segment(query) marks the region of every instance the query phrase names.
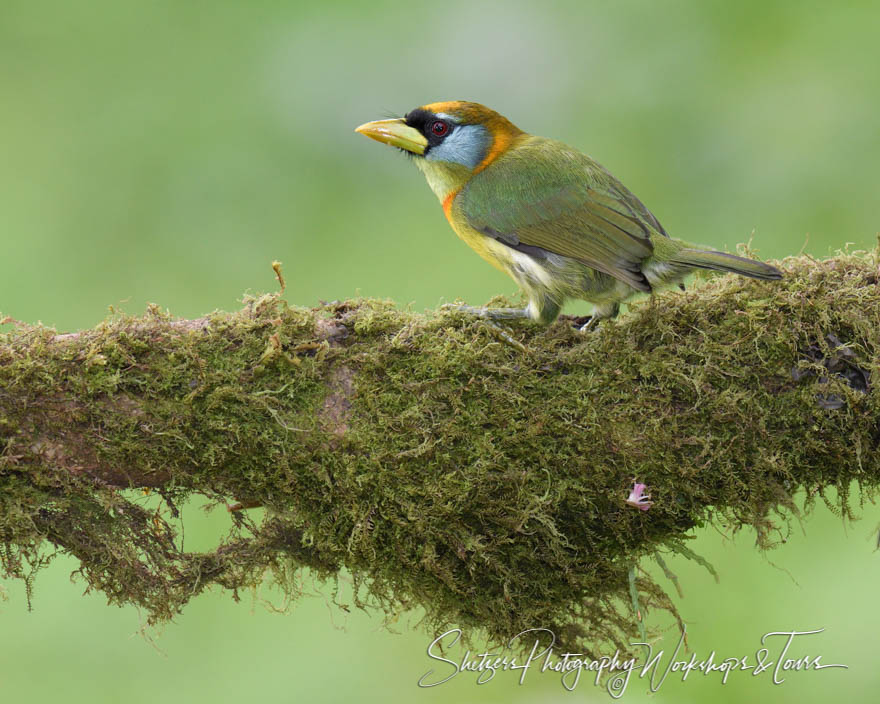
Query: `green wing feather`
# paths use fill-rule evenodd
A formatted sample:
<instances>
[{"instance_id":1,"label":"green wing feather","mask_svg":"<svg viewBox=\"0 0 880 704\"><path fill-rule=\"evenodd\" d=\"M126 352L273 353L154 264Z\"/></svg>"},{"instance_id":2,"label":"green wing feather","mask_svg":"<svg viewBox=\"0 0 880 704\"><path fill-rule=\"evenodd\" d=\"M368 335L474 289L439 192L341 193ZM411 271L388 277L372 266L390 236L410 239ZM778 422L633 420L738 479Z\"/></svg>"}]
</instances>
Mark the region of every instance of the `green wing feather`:
<instances>
[{"instance_id":1,"label":"green wing feather","mask_svg":"<svg viewBox=\"0 0 880 704\"><path fill-rule=\"evenodd\" d=\"M595 161L557 141L531 136L493 162L491 167L474 176L463 191L461 201L463 213L472 227L515 248L522 245L543 250L576 259L589 267L604 272L646 292L650 287L641 270L641 265L653 252L652 235L667 235L659 222L632 193Z\"/></svg>"}]
</instances>

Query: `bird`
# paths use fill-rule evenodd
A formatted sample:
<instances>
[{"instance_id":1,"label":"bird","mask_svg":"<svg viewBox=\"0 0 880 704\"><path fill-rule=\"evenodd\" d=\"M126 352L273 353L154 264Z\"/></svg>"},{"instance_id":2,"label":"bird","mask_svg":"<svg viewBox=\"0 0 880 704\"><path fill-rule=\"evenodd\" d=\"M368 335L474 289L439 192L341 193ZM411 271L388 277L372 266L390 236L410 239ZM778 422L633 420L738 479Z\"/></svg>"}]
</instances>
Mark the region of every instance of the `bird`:
<instances>
[{"instance_id":1,"label":"bird","mask_svg":"<svg viewBox=\"0 0 880 704\"><path fill-rule=\"evenodd\" d=\"M621 303L640 293L652 293L656 287L678 284L695 269L729 272L757 279L779 280L783 272L770 264L725 253L670 237L658 220L630 190L594 159L562 142L526 133L500 114L477 102L445 101L422 105L397 118L372 121L356 127L356 132L400 150L411 157L438 198L449 223L458 236L489 263L512 277L526 295L527 305L522 308L485 308L457 305L459 309L492 320L530 319L547 326L558 318L566 299L581 299L593 304L593 314L583 329L619 313Z\"/></svg>"}]
</instances>

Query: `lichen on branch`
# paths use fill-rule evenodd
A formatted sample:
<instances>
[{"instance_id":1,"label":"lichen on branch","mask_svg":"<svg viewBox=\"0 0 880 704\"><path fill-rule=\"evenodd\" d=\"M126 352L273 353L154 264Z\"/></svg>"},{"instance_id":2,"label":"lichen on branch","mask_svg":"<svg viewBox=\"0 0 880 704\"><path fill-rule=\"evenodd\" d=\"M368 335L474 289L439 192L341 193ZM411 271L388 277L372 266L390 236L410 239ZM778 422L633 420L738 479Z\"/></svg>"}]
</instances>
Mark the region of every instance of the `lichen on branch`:
<instances>
[{"instance_id":1,"label":"lichen on branch","mask_svg":"<svg viewBox=\"0 0 880 704\"><path fill-rule=\"evenodd\" d=\"M638 562L673 551L692 556L685 544L695 528L713 521L731 529L752 525L762 546L770 545L800 508L794 497L803 488L806 507L833 487L833 506L849 514L853 481L871 499L880 480L880 411L875 384L880 346L880 291L875 253L853 253L822 261L801 257L784 260L785 280L771 283L717 276L685 292L664 292L584 335L564 318L546 330L527 325L509 328L526 352L504 343L488 324L448 310L417 314L377 300L352 300L311 309L291 307L277 294L247 300L243 310L182 322L152 307L141 317L115 316L91 330L62 335L43 327L16 323L0 336L0 562L7 577L29 580L57 548L78 558L81 577L115 603L142 606L153 623L171 618L192 598L213 584L238 592L273 575L291 590L298 569L332 580L343 568L353 576L357 600L392 615L420 606L432 631L456 624L501 642L525 628L551 627L565 644L592 652L610 644L624 648L641 627L636 613L676 607ZM184 552L172 516L193 495L266 507L265 517L255 520L246 511L230 514L231 532L212 553ZM625 504L634 479L646 484L655 504L646 512ZM165 499L162 510L148 510L138 501L141 487L151 487Z\"/></svg>"}]
</instances>

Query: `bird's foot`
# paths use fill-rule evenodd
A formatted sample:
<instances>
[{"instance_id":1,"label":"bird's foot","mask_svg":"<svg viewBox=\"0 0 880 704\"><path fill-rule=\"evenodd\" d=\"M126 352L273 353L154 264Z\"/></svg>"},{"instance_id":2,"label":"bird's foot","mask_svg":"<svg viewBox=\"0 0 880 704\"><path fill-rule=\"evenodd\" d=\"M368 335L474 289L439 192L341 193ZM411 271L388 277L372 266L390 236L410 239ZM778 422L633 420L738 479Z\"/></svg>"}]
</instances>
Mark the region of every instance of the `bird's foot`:
<instances>
[{"instance_id":1,"label":"bird's foot","mask_svg":"<svg viewBox=\"0 0 880 704\"><path fill-rule=\"evenodd\" d=\"M521 342L512 337L503 327L494 321L499 320L507 320L524 319L529 317L526 309L504 308L490 308L453 304L444 304L442 309L473 315L484 320L491 333L497 338L521 352L529 354L529 349Z\"/></svg>"},{"instance_id":2,"label":"bird's foot","mask_svg":"<svg viewBox=\"0 0 880 704\"><path fill-rule=\"evenodd\" d=\"M594 304L593 314L587 319L585 323L580 326L580 332L588 332L597 326L600 321L607 319L611 319L617 316L620 310L620 304L617 302L606 303Z\"/></svg>"},{"instance_id":3,"label":"bird's foot","mask_svg":"<svg viewBox=\"0 0 880 704\"><path fill-rule=\"evenodd\" d=\"M646 484L634 482L633 488L630 493L625 502L628 505L635 507L642 511L648 511L653 504L650 494L644 494L645 489L648 488Z\"/></svg>"},{"instance_id":4,"label":"bird's foot","mask_svg":"<svg viewBox=\"0 0 880 704\"><path fill-rule=\"evenodd\" d=\"M597 316L594 315L589 317L587 321L579 327L579 332L585 333L596 327L599 319Z\"/></svg>"},{"instance_id":5,"label":"bird's foot","mask_svg":"<svg viewBox=\"0 0 880 704\"><path fill-rule=\"evenodd\" d=\"M491 320L503 320L526 319L530 317L526 308L495 308L479 307L455 304L445 304L440 308L468 314L484 319Z\"/></svg>"},{"instance_id":6,"label":"bird's foot","mask_svg":"<svg viewBox=\"0 0 880 704\"><path fill-rule=\"evenodd\" d=\"M502 326L496 323L491 320L487 320L486 323L493 335L505 343L513 347L519 351L527 354L531 351L521 342L512 337Z\"/></svg>"}]
</instances>

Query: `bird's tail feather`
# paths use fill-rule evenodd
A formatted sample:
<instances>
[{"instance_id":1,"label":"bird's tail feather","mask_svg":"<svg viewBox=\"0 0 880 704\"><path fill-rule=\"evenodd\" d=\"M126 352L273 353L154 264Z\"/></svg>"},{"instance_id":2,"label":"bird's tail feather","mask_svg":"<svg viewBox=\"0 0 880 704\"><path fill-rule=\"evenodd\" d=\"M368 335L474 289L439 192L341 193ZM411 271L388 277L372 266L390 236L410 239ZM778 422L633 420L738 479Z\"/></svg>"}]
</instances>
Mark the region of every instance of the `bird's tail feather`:
<instances>
[{"instance_id":1,"label":"bird's tail feather","mask_svg":"<svg viewBox=\"0 0 880 704\"><path fill-rule=\"evenodd\" d=\"M783 275L780 270L766 263L716 251L685 248L675 253L669 262L687 266L725 272L730 272L753 278L765 280L776 280L781 279Z\"/></svg>"}]
</instances>

